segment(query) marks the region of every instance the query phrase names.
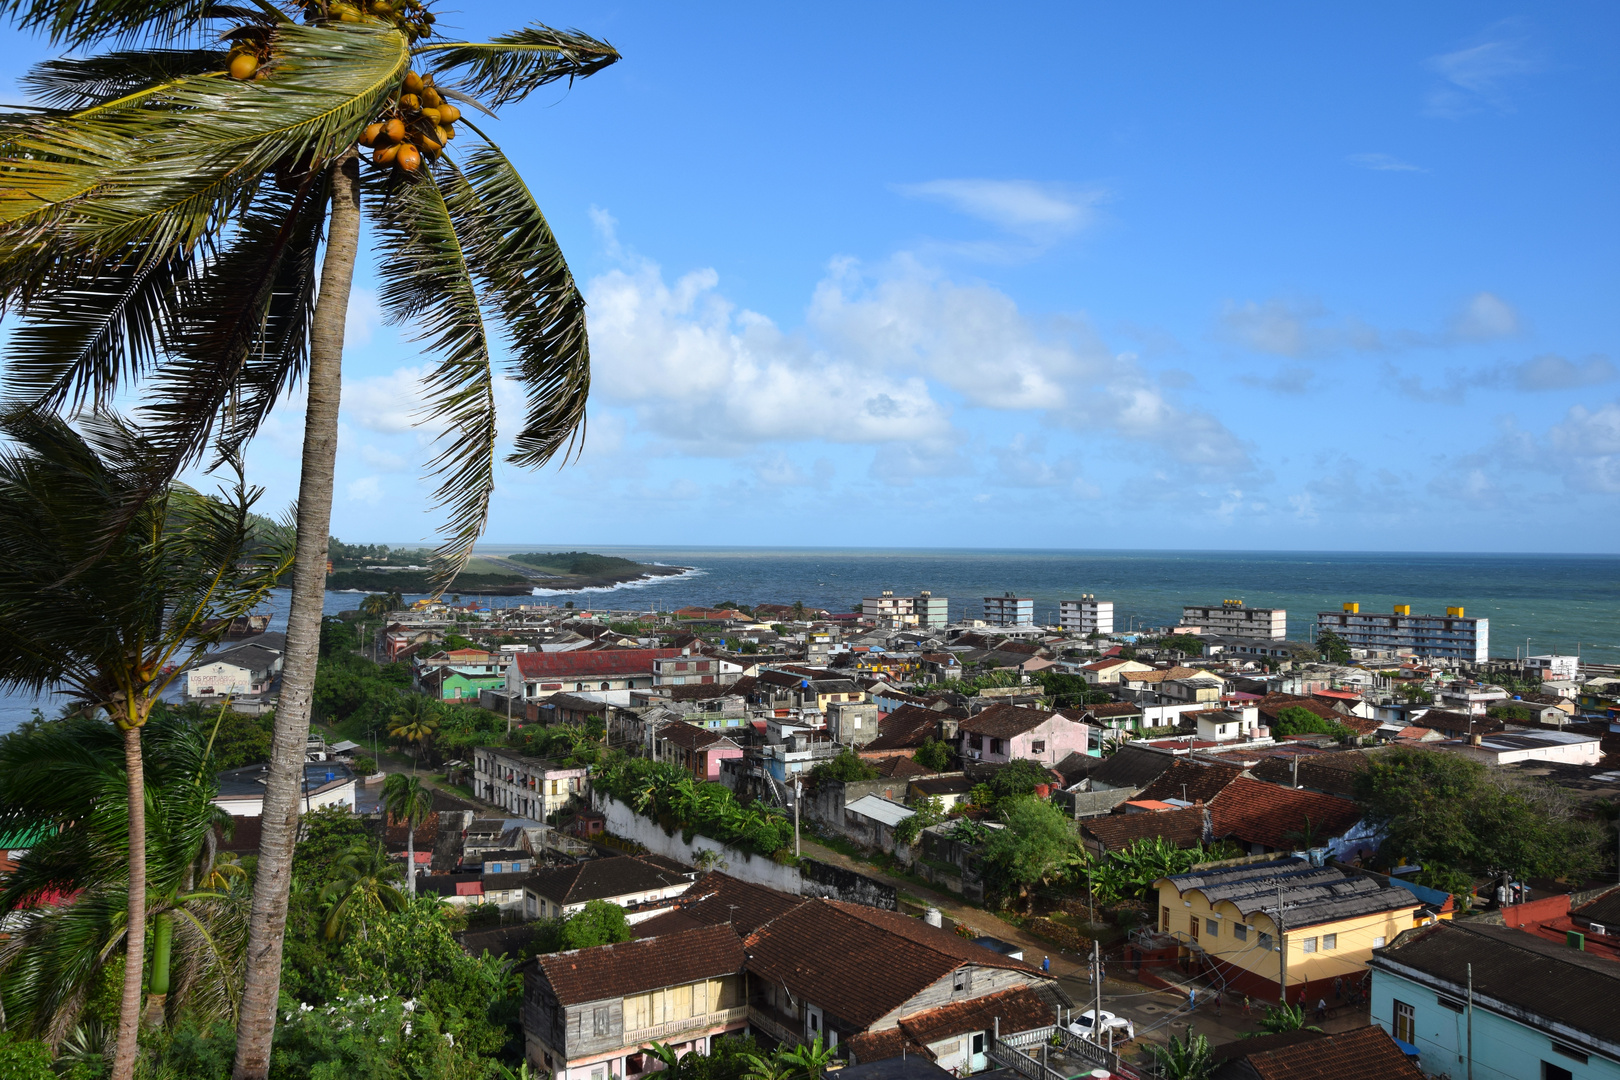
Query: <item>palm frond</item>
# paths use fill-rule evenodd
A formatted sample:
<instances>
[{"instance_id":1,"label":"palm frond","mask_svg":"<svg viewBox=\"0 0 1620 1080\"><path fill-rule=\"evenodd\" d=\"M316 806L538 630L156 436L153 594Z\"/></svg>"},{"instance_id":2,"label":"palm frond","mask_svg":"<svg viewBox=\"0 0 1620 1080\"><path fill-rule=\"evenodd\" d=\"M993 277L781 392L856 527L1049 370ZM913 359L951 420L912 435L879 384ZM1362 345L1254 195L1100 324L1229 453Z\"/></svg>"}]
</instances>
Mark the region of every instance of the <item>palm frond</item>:
<instances>
[{"instance_id":1,"label":"palm frond","mask_svg":"<svg viewBox=\"0 0 1620 1080\"><path fill-rule=\"evenodd\" d=\"M486 100L493 107L520 99L537 88L558 80L587 77L620 60L620 54L610 44L576 31L559 31L537 23L524 29L497 37L486 43L437 43L417 46L413 53L426 59L427 66L436 77L464 68L454 81L459 88Z\"/></svg>"},{"instance_id":2,"label":"palm frond","mask_svg":"<svg viewBox=\"0 0 1620 1080\"><path fill-rule=\"evenodd\" d=\"M443 447L429 464L440 479L435 503L449 512L448 538L437 551L436 583L442 591L464 566L485 523L493 487L497 440L493 374L482 312L456 219L465 219L473 195L462 174L446 163L437 172L402 182L372 181L368 203L388 254L382 265L383 284L380 299L392 322L418 322L419 336L440 359L426 380L423 416L444 423ZM463 204L461 211L451 210L454 201Z\"/></svg>"},{"instance_id":3,"label":"palm frond","mask_svg":"<svg viewBox=\"0 0 1620 1080\"><path fill-rule=\"evenodd\" d=\"M590 362L585 303L554 235L527 185L499 148L487 142L469 154L465 177L475 201L453 203L453 209L470 206L465 221L457 218L458 229L477 237L468 258L499 314L515 360L511 370L526 393L526 419L509 460L523 466L538 467L584 432L586 402L590 385Z\"/></svg>"},{"instance_id":4,"label":"palm frond","mask_svg":"<svg viewBox=\"0 0 1620 1080\"><path fill-rule=\"evenodd\" d=\"M22 28L44 32L52 42L79 45L103 39L144 37L153 40L170 40L198 26L210 14L211 0L5 0L0 5L0 14L8 15Z\"/></svg>"},{"instance_id":5,"label":"palm frond","mask_svg":"<svg viewBox=\"0 0 1620 1080\"><path fill-rule=\"evenodd\" d=\"M38 64L20 80L23 87L39 103L47 108L74 111L105 107L146 90L158 91L184 77L225 71L227 53L218 49L148 49L116 51L89 57L63 57Z\"/></svg>"},{"instance_id":6,"label":"palm frond","mask_svg":"<svg viewBox=\"0 0 1620 1080\"><path fill-rule=\"evenodd\" d=\"M189 261L172 253L155 261L132 260L104 268L99 274L82 274L75 282L42 291L22 306L22 320L8 341L0 385L8 402L49 409L90 404L97 409L106 407L122 386L140 377L161 354L173 314L176 291L189 272Z\"/></svg>"},{"instance_id":7,"label":"palm frond","mask_svg":"<svg viewBox=\"0 0 1620 1080\"><path fill-rule=\"evenodd\" d=\"M324 170L296 193L265 189L240 221L228 246L185 285L169 342L169 361L154 374L142 412L153 437L176 464L196 458L216 430L225 453L243 444L258 428L273 405L300 375L307 357L308 323L313 309L322 226L330 195L330 170Z\"/></svg>"}]
</instances>

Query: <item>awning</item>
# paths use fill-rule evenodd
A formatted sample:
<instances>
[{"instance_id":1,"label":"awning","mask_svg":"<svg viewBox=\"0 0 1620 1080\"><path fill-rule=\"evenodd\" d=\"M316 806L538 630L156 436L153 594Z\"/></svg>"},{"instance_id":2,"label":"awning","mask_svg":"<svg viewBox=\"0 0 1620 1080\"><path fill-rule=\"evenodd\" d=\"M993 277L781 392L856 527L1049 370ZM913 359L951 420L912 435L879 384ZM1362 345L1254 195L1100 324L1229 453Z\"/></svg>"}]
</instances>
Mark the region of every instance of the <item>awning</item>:
<instances>
[{"instance_id":1,"label":"awning","mask_svg":"<svg viewBox=\"0 0 1620 1080\"><path fill-rule=\"evenodd\" d=\"M1419 1057L1421 1053L1418 1047L1408 1042L1395 1038L1393 1040L1399 1049L1406 1055L1410 1057Z\"/></svg>"}]
</instances>

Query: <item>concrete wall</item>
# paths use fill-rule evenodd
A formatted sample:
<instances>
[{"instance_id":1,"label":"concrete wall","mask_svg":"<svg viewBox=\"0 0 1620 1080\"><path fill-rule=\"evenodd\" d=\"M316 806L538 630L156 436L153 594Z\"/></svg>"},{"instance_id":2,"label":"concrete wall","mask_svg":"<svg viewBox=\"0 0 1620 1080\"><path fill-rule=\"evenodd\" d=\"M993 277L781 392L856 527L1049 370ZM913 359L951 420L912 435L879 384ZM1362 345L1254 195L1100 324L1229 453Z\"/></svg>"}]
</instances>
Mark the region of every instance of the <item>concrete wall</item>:
<instances>
[{"instance_id":1,"label":"concrete wall","mask_svg":"<svg viewBox=\"0 0 1620 1080\"><path fill-rule=\"evenodd\" d=\"M898 894L896 889L855 871L810 859L801 859L800 868L802 896L823 897L893 911L898 910Z\"/></svg>"},{"instance_id":2,"label":"concrete wall","mask_svg":"<svg viewBox=\"0 0 1620 1080\"><path fill-rule=\"evenodd\" d=\"M1066 809L1072 817L1076 819L1100 816L1111 812L1115 807L1134 796L1136 788L1121 788L1108 790L1087 792L1075 792L1059 791L1053 794L1051 802Z\"/></svg>"},{"instance_id":3,"label":"concrete wall","mask_svg":"<svg viewBox=\"0 0 1620 1080\"><path fill-rule=\"evenodd\" d=\"M755 854L702 835L694 835L690 844L686 843L680 830L668 834L656 821L636 813L631 807L603 792L592 792L592 806L606 818L606 829L615 835L643 845L651 852L692 865L698 851L713 851L720 857L724 871L734 877L796 895L801 892L802 881L798 868L781 865L768 857Z\"/></svg>"}]
</instances>

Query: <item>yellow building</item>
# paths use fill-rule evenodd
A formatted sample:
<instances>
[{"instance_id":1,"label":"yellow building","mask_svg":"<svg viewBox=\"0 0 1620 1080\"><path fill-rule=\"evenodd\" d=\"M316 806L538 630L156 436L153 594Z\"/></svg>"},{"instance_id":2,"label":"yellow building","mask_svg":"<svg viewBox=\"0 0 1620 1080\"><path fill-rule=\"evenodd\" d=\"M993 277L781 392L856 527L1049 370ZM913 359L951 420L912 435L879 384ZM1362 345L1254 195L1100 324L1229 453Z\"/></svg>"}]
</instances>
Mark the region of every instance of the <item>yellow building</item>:
<instances>
[{"instance_id":1,"label":"yellow building","mask_svg":"<svg viewBox=\"0 0 1620 1080\"><path fill-rule=\"evenodd\" d=\"M1156 881L1159 902L1158 930L1180 944L1181 957L1191 972L1203 974L1232 993L1274 1001L1285 984L1289 1003L1336 1002L1337 992L1364 978L1373 948L1382 947L1413 925L1422 903L1412 892L1295 857L1215 865Z\"/></svg>"}]
</instances>

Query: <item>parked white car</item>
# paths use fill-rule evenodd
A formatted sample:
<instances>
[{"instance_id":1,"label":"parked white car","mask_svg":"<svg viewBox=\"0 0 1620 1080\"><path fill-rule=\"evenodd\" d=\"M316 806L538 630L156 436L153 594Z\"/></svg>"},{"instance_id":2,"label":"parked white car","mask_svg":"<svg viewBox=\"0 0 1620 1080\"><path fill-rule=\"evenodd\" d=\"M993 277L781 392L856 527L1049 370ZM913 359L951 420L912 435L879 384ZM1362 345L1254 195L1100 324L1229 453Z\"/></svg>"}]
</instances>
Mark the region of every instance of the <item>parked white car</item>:
<instances>
[{"instance_id":1,"label":"parked white car","mask_svg":"<svg viewBox=\"0 0 1620 1080\"><path fill-rule=\"evenodd\" d=\"M1134 1039L1134 1023L1127 1018L1122 1017L1105 1010L1098 1014L1096 1010L1087 1010L1086 1012L1072 1016L1068 1029L1074 1035L1093 1041L1098 1041L1093 1034L1094 1024L1102 1035L1102 1041L1107 1042L1107 1033L1112 1032L1115 1042L1129 1041ZM1093 1018L1100 1014L1100 1023Z\"/></svg>"}]
</instances>

